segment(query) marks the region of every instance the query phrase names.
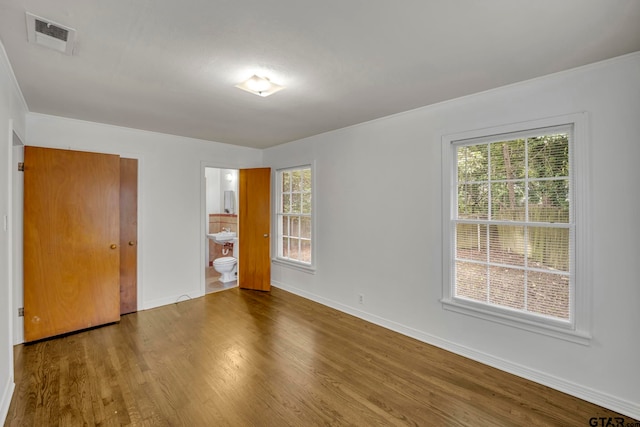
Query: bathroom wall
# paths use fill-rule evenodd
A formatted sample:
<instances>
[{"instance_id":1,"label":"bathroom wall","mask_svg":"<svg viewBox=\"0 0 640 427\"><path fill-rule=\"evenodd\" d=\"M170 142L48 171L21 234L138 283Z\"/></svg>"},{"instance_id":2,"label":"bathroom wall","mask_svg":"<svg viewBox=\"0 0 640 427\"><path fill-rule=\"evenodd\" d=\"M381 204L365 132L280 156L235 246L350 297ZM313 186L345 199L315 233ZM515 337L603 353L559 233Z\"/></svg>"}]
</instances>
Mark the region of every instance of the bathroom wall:
<instances>
[{"instance_id":1,"label":"bathroom wall","mask_svg":"<svg viewBox=\"0 0 640 427\"><path fill-rule=\"evenodd\" d=\"M238 170L234 169L214 168L205 168L206 192L206 214L225 213L224 196L225 191L234 191L233 212L227 213L237 213L238 198L237 189L237 182Z\"/></svg>"},{"instance_id":2,"label":"bathroom wall","mask_svg":"<svg viewBox=\"0 0 640 427\"><path fill-rule=\"evenodd\" d=\"M220 194L219 192L221 210L217 212L211 212L214 213L237 213L238 201L238 171L231 169L220 169ZM233 191L233 209L229 212L225 212L224 195L224 191Z\"/></svg>"},{"instance_id":3,"label":"bathroom wall","mask_svg":"<svg viewBox=\"0 0 640 427\"><path fill-rule=\"evenodd\" d=\"M207 233L216 233L225 229L237 232L237 213L238 199L237 182L238 170L234 169L214 168L205 168L207 219L208 217ZM207 266L212 266L213 260L225 255L222 254L223 246L216 244L207 238L206 263ZM225 213L225 203L224 199L225 191L233 191L232 208L230 213ZM230 250L229 257L232 254L231 243L226 249Z\"/></svg>"},{"instance_id":4,"label":"bathroom wall","mask_svg":"<svg viewBox=\"0 0 640 427\"><path fill-rule=\"evenodd\" d=\"M636 215L640 210L637 184L640 180L640 119L640 52L628 56L438 104L264 150L264 165L279 168L315 162L314 212L317 223L316 247L317 267L314 275L279 264L272 265L272 284L438 346L547 385L640 419L640 372L638 365L640 346L637 329L640 324L640 229ZM441 143L442 135L578 112L588 112L589 139L578 142L587 145L591 155L591 243L578 242L579 250L592 252L592 341L587 346L444 310L440 302L442 295L442 268ZM365 296L362 305L358 301L358 295Z\"/></svg>"},{"instance_id":5,"label":"bathroom wall","mask_svg":"<svg viewBox=\"0 0 640 427\"><path fill-rule=\"evenodd\" d=\"M230 231L238 232L238 218L236 214L217 214L209 214L209 233L216 233L227 229ZM209 252L208 265L212 266L213 260L222 256L232 256L233 247L233 243L230 243L224 246L215 243L209 239ZM223 248L230 251L225 255L223 253Z\"/></svg>"},{"instance_id":6,"label":"bathroom wall","mask_svg":"<svg viewBox=\"0 0 640 427\"><path fill-rule=\"evenodd\" d=\"M217 213L222 212L222 208L220 194L221 183L220 182L220 169L216 168L205 168L206 194L206 210L207 214Z\"/></svg>"}]
</instances>

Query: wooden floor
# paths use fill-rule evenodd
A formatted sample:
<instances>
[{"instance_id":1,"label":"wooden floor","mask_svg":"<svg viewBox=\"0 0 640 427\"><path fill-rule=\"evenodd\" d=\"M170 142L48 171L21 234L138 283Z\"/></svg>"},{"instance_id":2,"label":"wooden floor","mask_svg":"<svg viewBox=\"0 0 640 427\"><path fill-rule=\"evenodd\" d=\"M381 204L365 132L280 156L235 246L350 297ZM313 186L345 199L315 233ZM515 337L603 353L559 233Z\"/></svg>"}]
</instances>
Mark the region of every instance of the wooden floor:
<instances>
[{"instance_id":1,"label":"wooden floor","mask_svg":"<svg viewBox=\"0 0 640 427\"><path fill-rule=\"evenodd\" d=\"M122 426L289 426L342 425L371 426L382 425L453 426L530 426L535 425L588 426L590 417L621 417L611 411L408 338L278 289L263 293L233 289L184 302L125 316L120 323L29 345L15 347L16 387L5 426Z\"/></svg>"}]
</instances>

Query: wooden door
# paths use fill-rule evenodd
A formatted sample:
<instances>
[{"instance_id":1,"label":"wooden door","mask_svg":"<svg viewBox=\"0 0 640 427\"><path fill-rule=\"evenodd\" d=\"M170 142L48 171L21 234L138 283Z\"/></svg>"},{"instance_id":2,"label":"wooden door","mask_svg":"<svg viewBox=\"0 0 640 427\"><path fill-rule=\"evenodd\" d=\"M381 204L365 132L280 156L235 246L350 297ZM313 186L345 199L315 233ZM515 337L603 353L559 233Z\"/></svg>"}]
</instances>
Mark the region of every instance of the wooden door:
<instances>
[{"instance_id":1,"label":"wooden door","mask_svg":"<svg viewBox=\"0 0 640 427\"><path fill-rule=\"evenodd\" d=\"M271 172L270 168L259 168L239 170L239 225L238 236L239 240L238 283L239 288L265 291L269 291L271 282L270 236L270 184Z\"/></svg>"},{"instance_id":2,"label":"wooden door","mask_svg":"<svg viewBox=\"0 0 640 427\"><path fill-rule=\"evenodd\" d=\"M25 151L24 194L24 309L25 341L32 341L119 320L120 305L119 296L119 156L26 146Z\"/></svg>"},{"instance_id":3,"label":"wooden door","mask_svg":"<svg viewBox=\"0 0 640 427\"><path fill-rule=\"evenodd\" d=\"M137 311L137 231L138 159L120 158L120 165L120 311L121 315Z\"/></svg>"}]
</instances>

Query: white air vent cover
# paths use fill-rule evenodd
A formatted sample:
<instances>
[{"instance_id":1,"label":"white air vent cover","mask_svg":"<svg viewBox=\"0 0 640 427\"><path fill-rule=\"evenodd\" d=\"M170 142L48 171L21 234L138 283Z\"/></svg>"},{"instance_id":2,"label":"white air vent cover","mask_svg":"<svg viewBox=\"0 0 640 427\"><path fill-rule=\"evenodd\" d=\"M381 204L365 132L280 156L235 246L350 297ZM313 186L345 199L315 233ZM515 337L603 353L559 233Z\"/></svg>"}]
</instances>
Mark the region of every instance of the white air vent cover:
<instances>
[{"instance_id":1,"label":"white air vent cover","mask_svg":"<svg viewBox=\"0 0 640 427\"><path fill-rule=\"evenodd\" d=\"M39 17L27 12L26 18L28 37L29 42L41 45L58 51L68 55L72 55L76 36L76 30L53 22L49 20Z\"/></svg>"}]
</instances>

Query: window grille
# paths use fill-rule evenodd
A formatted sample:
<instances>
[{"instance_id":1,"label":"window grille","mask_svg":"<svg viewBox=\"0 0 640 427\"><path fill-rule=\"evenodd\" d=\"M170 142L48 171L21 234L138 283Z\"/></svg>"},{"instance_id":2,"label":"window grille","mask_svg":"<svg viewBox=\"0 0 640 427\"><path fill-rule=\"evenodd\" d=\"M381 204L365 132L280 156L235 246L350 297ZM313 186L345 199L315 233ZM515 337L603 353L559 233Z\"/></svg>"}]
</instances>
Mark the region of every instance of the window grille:
<instances>
[{"instance_id":1,"label":"window grille","mask_svg":"<svg viewBox=\"0 0 640 427\"><path fill-rule=\"evenodd\" d=\"M305 166L294 168L277 170L277 192L278 196L276 218L277 216L277 255L278 259L310 266L312 262L312 181L311 166Z\"/></svg>"},{"instance_id":2,"label":"window grille","mask_svg":"<svg viewBox=\"0 0 640 427\"><path fill-rule=\"evenodd\" d=\"M584 113L463 133L443 137L443 305L446 309L583 343L588 343L590 284L587 215L587 157ZM576 149L576 135L581 135L580 148ZM581 241L580 252L576 245L576 240Z\"/></svg>"}]
</instances>

